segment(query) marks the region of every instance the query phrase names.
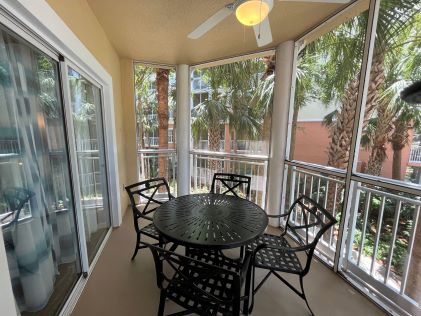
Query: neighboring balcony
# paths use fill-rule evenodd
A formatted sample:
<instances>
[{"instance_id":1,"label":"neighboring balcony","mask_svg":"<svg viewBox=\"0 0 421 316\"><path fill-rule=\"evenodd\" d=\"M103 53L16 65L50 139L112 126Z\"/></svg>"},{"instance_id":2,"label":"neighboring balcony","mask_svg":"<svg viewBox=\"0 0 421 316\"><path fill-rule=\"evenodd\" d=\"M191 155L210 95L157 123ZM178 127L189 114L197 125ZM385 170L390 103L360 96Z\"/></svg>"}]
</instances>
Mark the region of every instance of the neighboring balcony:
<instances>
[{"instance_id":1,"label":"neighboring balcony","mask_svg":"<svg viewBox=\"0 0 421 316\"><path fill-rule=\"evenodd\" d=\"M413 144L411 147L411 149L409 159L409 164L421 164L421 145L419 144Z\"/></svg>"}]
</instances>

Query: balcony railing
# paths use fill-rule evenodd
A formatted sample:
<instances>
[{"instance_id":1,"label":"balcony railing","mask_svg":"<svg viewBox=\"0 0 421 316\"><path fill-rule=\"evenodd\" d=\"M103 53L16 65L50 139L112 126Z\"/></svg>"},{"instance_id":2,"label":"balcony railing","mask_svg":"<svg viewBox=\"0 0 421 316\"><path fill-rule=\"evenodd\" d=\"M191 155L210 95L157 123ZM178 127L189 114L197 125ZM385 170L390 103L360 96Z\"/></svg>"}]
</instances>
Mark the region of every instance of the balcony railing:
<instances>
[{"instance_id":1,"label":"balcony railing","mask_svg":"<svg viewBox=\"0 0 421 316\"><path fill-rule=\"evenodd\" d=\"M348 240L347 250L349 263L347 269L367 282L372 282L391 298L398 300L403 298L411 300L408 294L407 281L416 275L410 275L410 270L416 232L421 205L420 198L403 193L392 192L379 188L355 182L353 210L351 221L351 236Z\"/></svg>"},{"instance_id":2,"label":"balcony railing","mask_svg":"<svg viewBox=\"0 0 421 316\"><path fill-rule=\"evenodd\" d=\"M144 137L144 143L145 147L158 147L159 145L159 137Z\"/></svg>"},{"instance_id":3,"label":"balcony railing","mask_svg":"<svg viewBox=\"0 0 421 316\"><path fill-rule=\"evenodd\" d=\"M81 173L79 174L81 189L83 196L84 199L87 199L100 196L102 195L102 187L101 178L102 180L101 172L97 170L96 171L94 167L91 172L87 172ZM98 156L98 160L99 162L99 158Z\"/></svg>"},{"instance_id":4,"label":"balcony railing","mask_svg":"<svg viewBox=\"0 0 421 316\"><path fill-rule=\"evenodd\" d=\"M199 140L198 145L198 150L204 150L208 151L209 149L209 141L207 140ZM219 149L220 151L224 151L225 142L224 140L220 140L219 143Z\"/></svg>"},{"instance_id":5,"label":"balcony railing","mask_svg":"<svg viewBox=\"0 0 421 316\"><path fill-rule=\"evenodd\" d=\"M145 149L146 148L155 148L159 147L159 137L143 137ZM170 144L174 143L174 136L172 132L170 133L169 131L168 136L168 143ZM142 150L142 145L138 139L137 145L138 149L138 150Z\"/></svg>"},{"instance_id":6,"label":"balcony railing","mask_svg":"<svg viewBox=\"0 0 421 316\"><path fill-rule=\"evenodd\" d=\"M418 145L412 145L411 148L409 160L410 163L421 163L421 145L417 144Z\"/></svg>"},{"instance_id":7,"label":"balcony railing","mask_svg":"<svg viewBox=\"0 0 421 316\"><path fill-rule=\"evenodd\" d=\"M0 140L0 154L16 154L20 152L19 143L17 139L13 139L11 140Z\"/></svg>"},{"instance_id":8,"label":"balcony railing","mask_svg":"<svg viewBox=\"0 0 421 316\"><path fill-rule=\"evenodd\" d=\"M171 149L142 149L144 150L139 150L137 155L139 172L139 179L143 180L163 176L166 178L170 186L171 193L175 196L177 192L176 179L177 170L176 155L176 151ZM160 169L165 168L165 171Z\"/></svg>"},{"instance_id":9,"label":"balcony railing","mask_svg":"<svg viewBox=\"0 0 421 316\"><path fill-rule=\"evenodd\" d=\"M252 177L251 184L251 200L255 203L264 208L266 199L266 187L268 164L268 158L264 156L250 155L233 154L202 151L191 151L191 191L195 193L204 192L209 192L211 185L214 172L223 172L240 174Z\"/></svg>"},{"instance_id":10,"label":"balcony railing","mask_svg":"<svg viewBox=\"0 0 421 316\"><path fill-rule=\"evenodd\" d=\"M230 140L230 148L231 152L242 154L265 154L265 146L266 142L264 141L237 140ZM198 144L198 150L209 150L208 140L200 140ZM224 152L225 146L225 140L220 140L220 150Z\"/></svg>"},{"instance_id":11,"label":"balcony railing","mask_svg":"<svg viewBox=\"0 0 421 316\"><path fill-rule=\"evenodd\" d=\"M99 150L98 145L98 141L95 139L76 139L76 148L79 153L79 151L82 152L97 151Z\"/></svg>"},{"instance_id":12,"label":"balcony railing","mask_svg":"<svg viewBox=\"0 0 421 316\"><path fill-rule=\"evenodd\" d=\"M335 218L339 218L342 211L342 207L344 190L344 179L339 175L333 175L327 174L313 170L307 170L303 168L295 166L289 166L288 182L287 189L289 200L287 205L289 206L301 195L307 195L316 201L332 213ZM318 255L324 258L329 264L333 264L336 247L339 225L337 224L324 234L317 247ZM290 219L297 224L302 224L303 218L298 217ZM310 234L318 233L313 231Z\"/></svg>"}]
</instances>

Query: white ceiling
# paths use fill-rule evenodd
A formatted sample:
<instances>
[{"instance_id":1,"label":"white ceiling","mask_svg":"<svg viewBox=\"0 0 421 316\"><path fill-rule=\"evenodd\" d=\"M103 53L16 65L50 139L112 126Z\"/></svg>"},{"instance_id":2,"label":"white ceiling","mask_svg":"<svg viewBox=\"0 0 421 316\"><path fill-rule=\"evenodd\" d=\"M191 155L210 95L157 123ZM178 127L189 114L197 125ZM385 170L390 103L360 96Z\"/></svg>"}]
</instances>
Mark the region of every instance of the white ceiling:
<instances>
[{"instance_id":1,"label":"white ceiling","mask_svg":"<svg viewBox=\"0 0 421 316\"><path fill-rule=\"evenodd\" d=\"M257 51L263 49L257 47L252 27L247 29L236 20L235 15L230 16L198 40L187 39L187 35L206 19L224 6L233 1L226 0L87 0L98 20L104 29L109 39L121 57L150 62L169 64L178 64L182 63L193 64ZM346 5L340 4L313 3L299 2L286 2L274 0L274 7L269 16L274 42L266 47L271 48L284 41L298 38L298 37Z\"/></svg>"}]
</instances>

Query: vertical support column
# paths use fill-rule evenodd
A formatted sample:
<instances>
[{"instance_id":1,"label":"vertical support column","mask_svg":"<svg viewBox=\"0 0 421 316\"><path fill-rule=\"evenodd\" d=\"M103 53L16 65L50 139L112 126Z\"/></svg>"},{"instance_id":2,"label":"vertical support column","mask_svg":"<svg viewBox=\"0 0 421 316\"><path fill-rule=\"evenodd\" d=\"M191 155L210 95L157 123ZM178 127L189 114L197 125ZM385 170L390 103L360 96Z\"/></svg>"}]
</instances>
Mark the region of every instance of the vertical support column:
<instances>
[{"instance_id":1,"label":"vertical support column","mask_svg":"<svg viewBox=\"0 0 421 316\"><path fill-rule=\"evenodd\" d=\"M177 196L185 195L190 193L190 79L189 66L184 64L181 65L177 65L176 70L176 87L177 91L176 108L176 138L177 160Z\"/></svg>"},{"instance_id":2,"label":"vertical support column","mask_svg":"<svg viewBox=\"0 0 421 316\"><path fill-rule=\"evenodd\" d=\"M288 41L279 45L276 49L276 59L275 76L274 93L272 115L271 140L267 189L267 197L266 210L269 215L275 215L279 214L281 205L281 189L283 184L285 152L287 141L287 133L288 117L292 77L294 53L294 41ZM272 226L279 226L279 219L270 219L269 224Z\"/></svg>"}]
</instances>

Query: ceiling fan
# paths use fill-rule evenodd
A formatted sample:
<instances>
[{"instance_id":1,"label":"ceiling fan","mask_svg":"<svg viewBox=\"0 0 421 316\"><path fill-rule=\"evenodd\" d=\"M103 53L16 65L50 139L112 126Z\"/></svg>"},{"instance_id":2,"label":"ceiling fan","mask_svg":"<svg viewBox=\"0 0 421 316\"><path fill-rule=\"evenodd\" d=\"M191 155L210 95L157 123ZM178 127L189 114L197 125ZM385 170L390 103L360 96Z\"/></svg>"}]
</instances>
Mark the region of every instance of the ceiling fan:
<instances>
[{"instance_id":1,"label":"ceiling fan","mask_svg":"<svg viewBox=\"0 0 421 316\"><path fill-rule=\"evenodd\" d=\"M228 4L218 11L199 26L192 32L188 34L188 38L193 39L197 39L201 37L222 21L233 13L234 13L240 23L246 26L253 26L254 31L258 47L269 45L272 41L272 34L268 15L272 9L274 4L274 0L237 0L232 3ZM350 2L352 0L279 0L285 2L306 2L329 3L334 3L341 4Z\"/></svg>"}]
</instances>

